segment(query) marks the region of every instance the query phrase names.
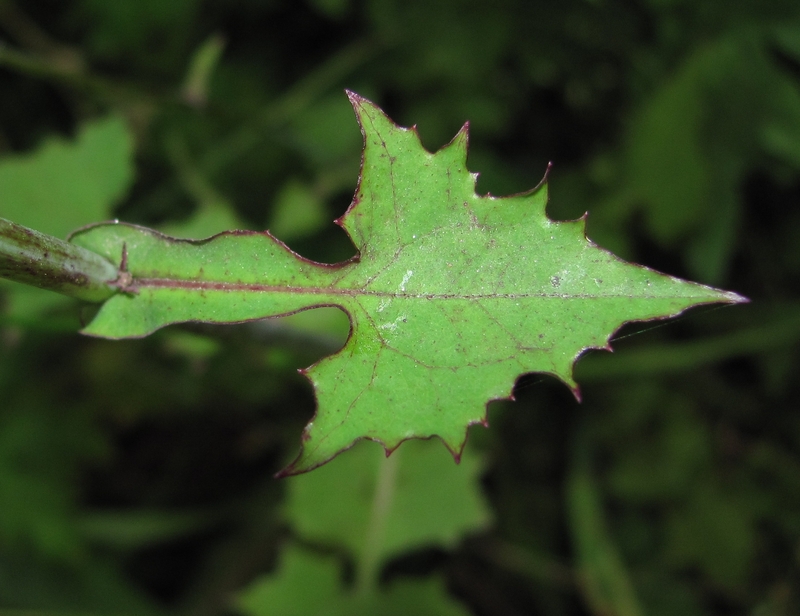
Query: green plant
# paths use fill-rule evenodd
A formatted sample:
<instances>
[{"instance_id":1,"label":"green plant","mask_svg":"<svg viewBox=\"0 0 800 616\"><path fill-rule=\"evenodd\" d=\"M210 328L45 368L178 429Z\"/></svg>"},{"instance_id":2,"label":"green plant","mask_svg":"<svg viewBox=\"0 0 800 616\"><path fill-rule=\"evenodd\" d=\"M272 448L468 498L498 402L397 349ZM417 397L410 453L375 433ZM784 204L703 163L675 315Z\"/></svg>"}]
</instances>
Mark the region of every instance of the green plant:
<instances>
[{"instance_id":1,"label":"green plant","mask_svg":"<svg viewBox=\"0 0 800 616\"><path fill-rule=\"evenodd\" d=\"M520 196L499 199L475 194L476 175L467 172L467 127L435 155L424 151L415 130L398 128L372 103L353 93L349 94L366 141L361 174L352 206L339 222L356 244L358 255L339 265L325 265L305 260L270 235L235 231L196 241L177 240L154 231L118 223L94 226L73 233L63 250L82 251L70 261L44 240L5 225L5 238L15 243L4 251L0 274L87 299L105 301L83 333L112 338L143 337L166 325L185 322L230 323L287 315L315 307L338 306L349 315L352 329L345 348L308 370L320 407L304 433L302 454L284 473L312 470L364 437L381 442L389 454L408 438L440 437L457 459L464 446L468 425L484 421L488 401L509 397L514 381L524 372L552 373L579 392L571 374L574 361L589 348L609 348L609 338L624 322L672 316L701 303L742 303L745 298L626 264L585 239L584 220L558 224L545 217L546 183ZM29 246L38 250L35 255L20 254ZM81 261L79 281L71 273Z\"/></svg>"},{"instance_id":2,"label":"green plant","mask_svg":"<svg viewBox=\"0 0 800 616\"><path fill-rule=\"evenodd\" d=\"M436 439L406 442L388 459L377 443L363 442L313 472L280 481L272 477L296 456L299 436L315 410L312 387L296 370L334 354L345 344L350 320L336 307L236 325L181 324L123 343L75 334L94 318L97 306L0 279L0 607L4 611L202 616L312 612L313 588L329 610L388 612L394 606L415 613L471 610L479 614L719 616L733 612L787 616L798 612L799 419L797 414L798 266L798 4L793 0L694 3L677 0L469 3L453 0L240 0L4 1L0 3L0 216L59 238L85 224L119 218L180 238L204 238L228 229L269 230L297 253L322 263L343 263L356 252L344 231L328 222L342 215L352 198L361 143L342 89L364 92L404 126L416 122L427 150L436 151L470 118L470 169L482 170L476 193L513 194L532 185L550 161L548 215L570 221L590 210L586 234L627 261L747 294L754 302L733 310L708 305L669 321L626 326L612 337L616 353L586 351L574 368L582 403L557 379L535 374L515 380L512 401L492 401L484 411L492 430L473 426L459 467ZM119 253L103 264L118 276Z\"/></svg>"}]
</instances>

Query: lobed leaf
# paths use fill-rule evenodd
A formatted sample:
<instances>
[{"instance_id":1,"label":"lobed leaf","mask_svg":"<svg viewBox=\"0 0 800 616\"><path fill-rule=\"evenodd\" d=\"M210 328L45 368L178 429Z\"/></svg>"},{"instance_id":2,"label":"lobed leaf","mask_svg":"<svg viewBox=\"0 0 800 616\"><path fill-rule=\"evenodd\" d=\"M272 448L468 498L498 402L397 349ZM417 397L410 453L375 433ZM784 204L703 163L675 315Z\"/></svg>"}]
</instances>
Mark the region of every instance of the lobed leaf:
<instances>
[{"instance_id":1,"label":"lobed leaf","mask_svg":"<svg viewBox=\"0 0 800 616\"><path fill-rule=\"evenodd\" d=\"M202 241L176 240L153 231L122 224L104 224L78 232L71 240L120 264L129 283L104 304L84 333L114 338L142 336L168 324L187 321L234 322L283 315L320 306L338 306L350 316L351 333L343 349L306 370L318 398L318 413L304 431L302 453L284 473L307 472L363 438L377 440L390 452L406 439L439 436L457 459L464 444L469 424L486 422L486 404L493 399L510 398L515 380L526 372L554 374L579 394L572 373L574 362L588 348L609 348L609 338L625 322L670 317L696 304L746 301L741 296L675 278L622 261L585 238L585 219L557 223L546 216L547 189L545 181L529 192L504 198L475 194L476 175L467 171L467 125L444 148L432 154L423 148L415 129L397 127L376 105L353 93L349 94L364 136L362 168L353 203L339 222L359 250L353 259L333 266L302 259L269 233L227 232Z\"/></svg>"}]
</instances>

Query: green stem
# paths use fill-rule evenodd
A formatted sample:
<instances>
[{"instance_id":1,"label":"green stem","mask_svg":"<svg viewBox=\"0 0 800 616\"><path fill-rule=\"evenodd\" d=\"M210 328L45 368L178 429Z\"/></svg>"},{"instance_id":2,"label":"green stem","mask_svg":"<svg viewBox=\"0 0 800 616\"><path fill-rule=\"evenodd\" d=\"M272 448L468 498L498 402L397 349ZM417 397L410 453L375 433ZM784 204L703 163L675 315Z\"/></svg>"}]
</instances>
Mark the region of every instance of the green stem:
<instances>
[{"instance_id":1,"label":"green stem","mask_svg":"<svg viewBox=\"0 0 800 616\"><path fill-rule=\"evenodd\" d=\"M617 616L642 616L643 614L630 573L615 542L607 521L601 491L592 469L594 449L592 435L595 431L589 420L584 417L577 430L572 446L571 465L566 482L567 505L569 517L569 527L572 537L575 555L581 576L580 591L591 614L613 614Z\"/></svg>"},{"instance_id":2,"label":"green stem","mask_svg":"<svg viewBox=\"0 0 800 616\"><path fill-rule=\"evenodd\" d=\"M369 524L366 535L366 541L357 566L355 590L357 596L365 596L371 593L377 586L379 569L384 533L387 519L390 512L396 484L399 458L397 449L390 456L382 460L378 473Z\"/></svg>"},{"instance_id":3,"label":"green stem","mask_svg":"<svg viewBox=\"0 0 800 616\"><path fill-rule=\"evenodd\" d=\"M305 110L323 94L372 56L380 48L380 44L370 39L363 39L355 42L337 52L282 94L280 98L263 109L260 114L218 143L201 161L201 166L207 173L214 173L240 159L263 140L266 133L286 124Z\"/></svg>"},{"instance_id":4,"label":"green stem","mask_svg":"<svg viewBox=\"0 0 800 616\"><path fill-rule=\"evenodd\" d=\"M0 44L0 66L33 77L64 84L69 87L83 90L121 108L134 117L146 115L147 110L158 102L157 95L138 89L128 84L120 83L95 75L83 66L79 57L72 57L65 55L56 58L39 56L28 52L23 52Z\"/></svg>"},{"instance_id":5,"label":"green stem","mask_svg":"<svg viewBox=\"0 0 800 616\"><path fill-rule=\"evenodd\" d=\"M54 291L88 301L101 302L113 295L117 291L113 284L120 275L116 267L99 255L85 249L48 235L40 233L4 219L0 218L0 277Z\"/></svg>"},{"instance_id":6,"label":"green stem","mask_svg":"<svg viewBox=\"0 0 800 616\"><path fill-rule=\"evenodd\" d=\"M787 314L765 314L763 323L726 334L689 342L655 344L646 348L636 349L626 349L624 353L603 356L599 354L587 356L579 362L577 372L580 382L600 381L621 378L629 379L634 376L646 376L685 372L738 356L757 354L795 345L800 337L800 315L795 307Z\"/></svg>"}]
</instances>

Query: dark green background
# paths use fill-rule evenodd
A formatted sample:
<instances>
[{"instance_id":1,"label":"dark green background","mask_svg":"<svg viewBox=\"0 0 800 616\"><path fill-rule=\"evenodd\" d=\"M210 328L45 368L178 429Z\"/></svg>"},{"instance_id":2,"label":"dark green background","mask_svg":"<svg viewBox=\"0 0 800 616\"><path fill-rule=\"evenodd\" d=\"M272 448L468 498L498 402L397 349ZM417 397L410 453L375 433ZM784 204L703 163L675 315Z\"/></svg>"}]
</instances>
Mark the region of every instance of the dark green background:
<instances>
[{"instance_id":1,"label":"dark green background","mask_svg":"<svg viewBox=\"0 0 800 616\"><path fill-rule=\"evenodd\" d=\"M800 305L800 7L796 0L575 0L545 1L367 0L0 0L0 167L28 156L54 137L79 140L85 127L110 115L123 118L131 136L133 172L105 211L86 220L58 202L63 191L42 179L47 224L83 224L112 217L189 234L235 226L270 229L305 257L333 263L353 255L348 239L332 223L348 206L358 174L360 138L344 87L376 101L402 126L416 124L426 148L437 149L470 120L470 169L481 173L477 189L502 196L534 187L552 161L550 217L568 220L589 211L588 235L626 259L749 296L749 306L698 309L666 324L629 325L620 332L615 355L593 353L578 365L584 403L578 405L563 385L535 375L519 379L515 402L490 405L490 429L473 428L469 445L484 458L482 484L493 514L489 527L466 534L455 549L416 550L388 564L386 577L444 575L454 596L476 614L786 615L800 613L800 415L798 411ZM7 285L0 287L0 606L24 613L235 614L231 597L276 567L276 558L294 531L281 506L288 483L270 477L293 457L315 403L308 383L295 372L341 345L347 324L327 317L292 325L172 328L145 340L114 343L77 336L86 308ZM202 48L222 53L202 70Z\"/></svg>"}]
</instances>

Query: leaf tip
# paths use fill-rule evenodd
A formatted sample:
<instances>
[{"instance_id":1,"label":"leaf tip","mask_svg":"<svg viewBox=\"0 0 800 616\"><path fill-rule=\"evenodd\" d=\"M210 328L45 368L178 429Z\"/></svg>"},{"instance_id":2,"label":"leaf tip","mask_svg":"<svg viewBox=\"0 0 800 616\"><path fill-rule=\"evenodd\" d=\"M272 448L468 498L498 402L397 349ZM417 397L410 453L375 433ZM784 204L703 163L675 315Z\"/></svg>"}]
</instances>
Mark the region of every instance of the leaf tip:
<instances>
[{"instance_id":1,"label":"leaf tip","mask_svg":"<svg viewBox=\"0 0 800 616\"><path fill-rule=\"evenodd\" d=\"M274 479L284 479L293 474L290 471L290 467L286 467L275 473L273 476Z\"/></svg>"},{"instance_id":2,"label":"leaf tip","mask_svg":"<svg viewBox=\"0 0 800 616\"><path fill-rule=\"evenodd\" d=\"M459 130L451 141L451 143L459 143L459 145L463 144L463 147L466 149L469 143L469 136L470 122L466 121Z\"/></svg>"},{"instance_id":3,"label":"leaf tip","mask_svg":"<svg viewBox=\"0 0 800 616\"><path fill-rule=\"evenodd\" d=\"M735 292L723 290L698 283L693 283L698 289L702 289L705 296L701 299L697 301L696 305L714 303L731 304L729 305L749 303L751 300L747 297L739 294Z\"/></svg>"},{"instance_id":4,"label":"leaf tip","mask_svg":"<svg viewBox=\"0 0 800 616\"><path fill-rule=\"evenodd\" d=\"M462 164L466 167L469 144L469 122L466 121L450 142L440 149L438 153L452 149L455 151L460 164ZM477 178L477 174L471 174L476 178Z\"/></svg>"},{"instance_id":5,"label":"leaf tip","mask_svg":"<svg viewBox=\"0 0 800 616\"><path fill-rule=\"evenodd\" d=\"M546 192L550 174L553 168L553 164L552 161L549 161L542 177L538 183L532 188L519 194L526 195L531 195L536 193L543 189L544 189ZM545 197L547 198L547 193L545 193Z\"/></svg>"},{"instance_id":6,"label":"leaf tip","mask_svg":"<svg viewBox=\"0 0 800 616\"><path fill-rule=\"evenodd\" d=\"M316 464L310 464L303 460L303 453L301 450L301 453L298 457L285 467L278 471L272 476L276 479L282 479L306 473L322 465L325 462L321 462Z\"/></svg>"},{"instance_id":7,"label":"leaf tip","mask_svg":"<svg viewBox=\"0 0 800 616\"><path fill-rule=\"evenodd\" d=\"M368 99L350 90L345 91L356 115L358 121L361 126L363 133L364 129L364 116L374 115L378 117L384 116L387 120L391 121L382 109L377 105Z\"/></svg>"},{"instance_id":8,"label":"leaf tip","mask_svg":"<svg viewBox=\"0 0 800 616\"><path fill-rule=\"evenodd\" d=\"M346 94L351 103L354 107L364 101L365 99L355 92L348 89L344 89Z\"/></svg>"},{"instance_id":9,"label":"leaf tip","mask_svg":"<svg viewBox=\"0 0 800 616\"><path fill-rule=\"evenodd\" d=\"M721 295L724 299L722 300L723 302L733 304L750 303L751 301L748 297L738 294L734 292L726 291L722 291Z\"/></svg>"},{"instance_id":10,"label":"leaf tip","mask_svg":"<svg viewBox=\"0 0 800 616\"><path fill-rule=\"evenodd\" d=\"M538 185L536 186L534 190L538 188L544 184L548 182L551 171L553 167L553 162L549 160L544 174Z\"/></svg>"}]
</instances>

